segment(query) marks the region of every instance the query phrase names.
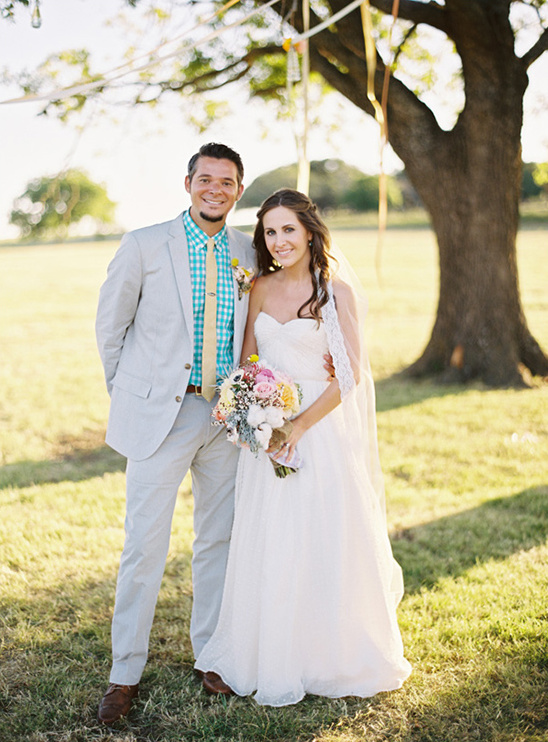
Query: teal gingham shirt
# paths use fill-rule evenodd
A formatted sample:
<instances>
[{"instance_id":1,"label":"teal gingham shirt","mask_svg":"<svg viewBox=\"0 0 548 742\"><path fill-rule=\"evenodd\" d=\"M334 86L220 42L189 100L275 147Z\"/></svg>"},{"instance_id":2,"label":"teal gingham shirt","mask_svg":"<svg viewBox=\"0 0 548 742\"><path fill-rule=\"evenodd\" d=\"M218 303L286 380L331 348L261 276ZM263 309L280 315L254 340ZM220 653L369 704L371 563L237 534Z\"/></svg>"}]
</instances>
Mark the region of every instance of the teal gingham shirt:
<instances>
[{"instance_id":1,"label":"teal gingham shirt","mask_svg":"<svg viewBox=\"0 0 548 742\"><path fill-rule=\"evenodd\" d=\"M217 307L216 318L217 340L217 354L216 367L218 381L229 375L233 368L234 302L233 280L226 223L218 234L214 235L215 243L214 252L217 264ZM189 211L184 211L183 220L187 238L191 278L194 319L194 350L193 365L188 384L201 385L204 312L205 298L205 266L208 235L199 228L191 217Z\"/></svg>"}]
</instances>

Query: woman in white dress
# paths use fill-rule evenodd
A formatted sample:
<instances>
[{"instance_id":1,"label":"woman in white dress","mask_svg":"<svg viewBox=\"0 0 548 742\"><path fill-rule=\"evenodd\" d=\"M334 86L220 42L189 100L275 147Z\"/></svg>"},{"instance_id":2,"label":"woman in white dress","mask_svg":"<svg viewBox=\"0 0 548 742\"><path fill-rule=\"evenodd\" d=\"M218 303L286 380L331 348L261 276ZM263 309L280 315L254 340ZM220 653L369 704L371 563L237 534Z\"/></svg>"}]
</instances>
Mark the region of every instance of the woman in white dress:
<instances>
[{"instance_id":1,"label":"woman in white dress","mask_svg":"<svg viewBox=\"0 0 548 742\"><path fill-rule=\"evenodd\" d=\"M393 557L387 533L382 478L378 459L373 387L360 324L360 297L348 280L343 280L344 266L330 258L330 235L311 200L295 190L281 189L266 200L260 208L254 239L261 274L252 289L242 359L254 353L301 384L303 395L300 414L292 420L293 428L284 450L290 458L297 445L303 462L299 470L280 480L265 452L241 451L236 486L236 509L222 607L217 630L196 660L196 670L222 679L220 691L251 696L260 704L281 706L298 702L307 693L330 697L365 696L399 688L412 670L404 655L395 611L403 592L401 570ZM335 369L335 381L326 380L323 356L330 351Z\"/></svg>"}]
</instances>

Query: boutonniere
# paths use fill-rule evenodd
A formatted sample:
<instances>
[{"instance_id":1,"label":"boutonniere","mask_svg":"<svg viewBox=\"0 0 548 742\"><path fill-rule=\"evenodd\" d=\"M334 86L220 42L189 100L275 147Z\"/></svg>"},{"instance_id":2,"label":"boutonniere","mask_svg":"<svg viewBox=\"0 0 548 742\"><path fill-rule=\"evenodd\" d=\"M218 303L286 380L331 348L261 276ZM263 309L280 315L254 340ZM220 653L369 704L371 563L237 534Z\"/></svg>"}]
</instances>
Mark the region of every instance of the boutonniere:
<instances>
[{"instance_id":1,"label":"boutonniere","mask_svg":"<svg viewBox=\"0 0 548 742\"><path fill-rule=\"evenodd\" d=\"M252 268L246 268L240 265L238 258L232 258L231 265L234 279L238 285L238 298L240 299L251 290L256 276L256 271Z\"/></svg>"}]
</instances>

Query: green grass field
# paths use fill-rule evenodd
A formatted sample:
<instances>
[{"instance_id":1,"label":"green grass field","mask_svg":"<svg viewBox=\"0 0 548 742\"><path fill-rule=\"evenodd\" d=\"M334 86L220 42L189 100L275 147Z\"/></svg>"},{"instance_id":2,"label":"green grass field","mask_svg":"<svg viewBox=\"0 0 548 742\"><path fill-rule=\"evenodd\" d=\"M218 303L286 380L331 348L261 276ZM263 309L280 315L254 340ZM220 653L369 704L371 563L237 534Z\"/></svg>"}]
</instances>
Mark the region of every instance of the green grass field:
<instances>
[{"instance_id":1,"label":"green grass field","mask_svg":"<svg viewBox=\"0 0 548 742\"><path fill-rule=\"evenodd\" d=\"M94 339L93 325L98 290L117 244L108 242L0 248L0 741L77 742L95 740L123 742L239 741L395 742L548 741L548 388L523 391L438 386L428 381L412 382L393 375L417 357L428 337L436 307L436 252L432 233L420 227L389 229L382 252L382 285L375 272L375 231L366 229L337 230L334 237L354 263L370 295L368 342L377 388L379 440L386 482L388 515L394 551L404 570L406 591L399 613L406 653L415 670L403 690L366 700L308 698L293 708L263 709L249 699L207 697L193 676L188 624L191 599L190 565L192 500L189 479L183 483L175 516L172 541L139 702L129 718L110 731L95 723L96 708L107 682L110 662L109 627L119 555L123 541L124 461L102 444L109 405ZM545 227L521 231L519 245L520 276L526 316L537 339L548 349L548 233Z\"/></svg>"}]
</instances>

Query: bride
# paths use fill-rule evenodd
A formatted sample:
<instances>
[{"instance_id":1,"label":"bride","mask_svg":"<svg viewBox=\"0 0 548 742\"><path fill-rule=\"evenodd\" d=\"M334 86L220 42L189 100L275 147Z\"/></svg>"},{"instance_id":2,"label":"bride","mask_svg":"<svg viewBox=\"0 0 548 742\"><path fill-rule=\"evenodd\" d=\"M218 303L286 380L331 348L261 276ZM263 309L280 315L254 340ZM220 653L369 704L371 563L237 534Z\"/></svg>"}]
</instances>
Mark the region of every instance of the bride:
<instances>
[{"instance_id":1,"label":"bride","mask_svg":"<svg viewBox=\"0 0 548 742\"><path fill-rule=\"evenodd\" d=\"M330 236L314 205L304 194L284 188L266 199L260 208L254 238L261 275L252 289L242 359L256 352L262 360L292 376L300 385L304 396L283 453L290 459L297 447L303 463L297 472L279 480L264 450L256 457L248 450L241 451L236 486L236 509L221 613L215 633L195 661L209 692L252 694L258 703L275 706L297 703L307 693L334 698L351 695L365 697L401 687L412 669L405 658L395 610L403 592L401 569L392 556L385 520L383 486L377 450L373 384L364 345L360 293L343 261L330 258ZM323 356L331 352L336 380L326 381Z\"/></svg>"}]
</instances>

